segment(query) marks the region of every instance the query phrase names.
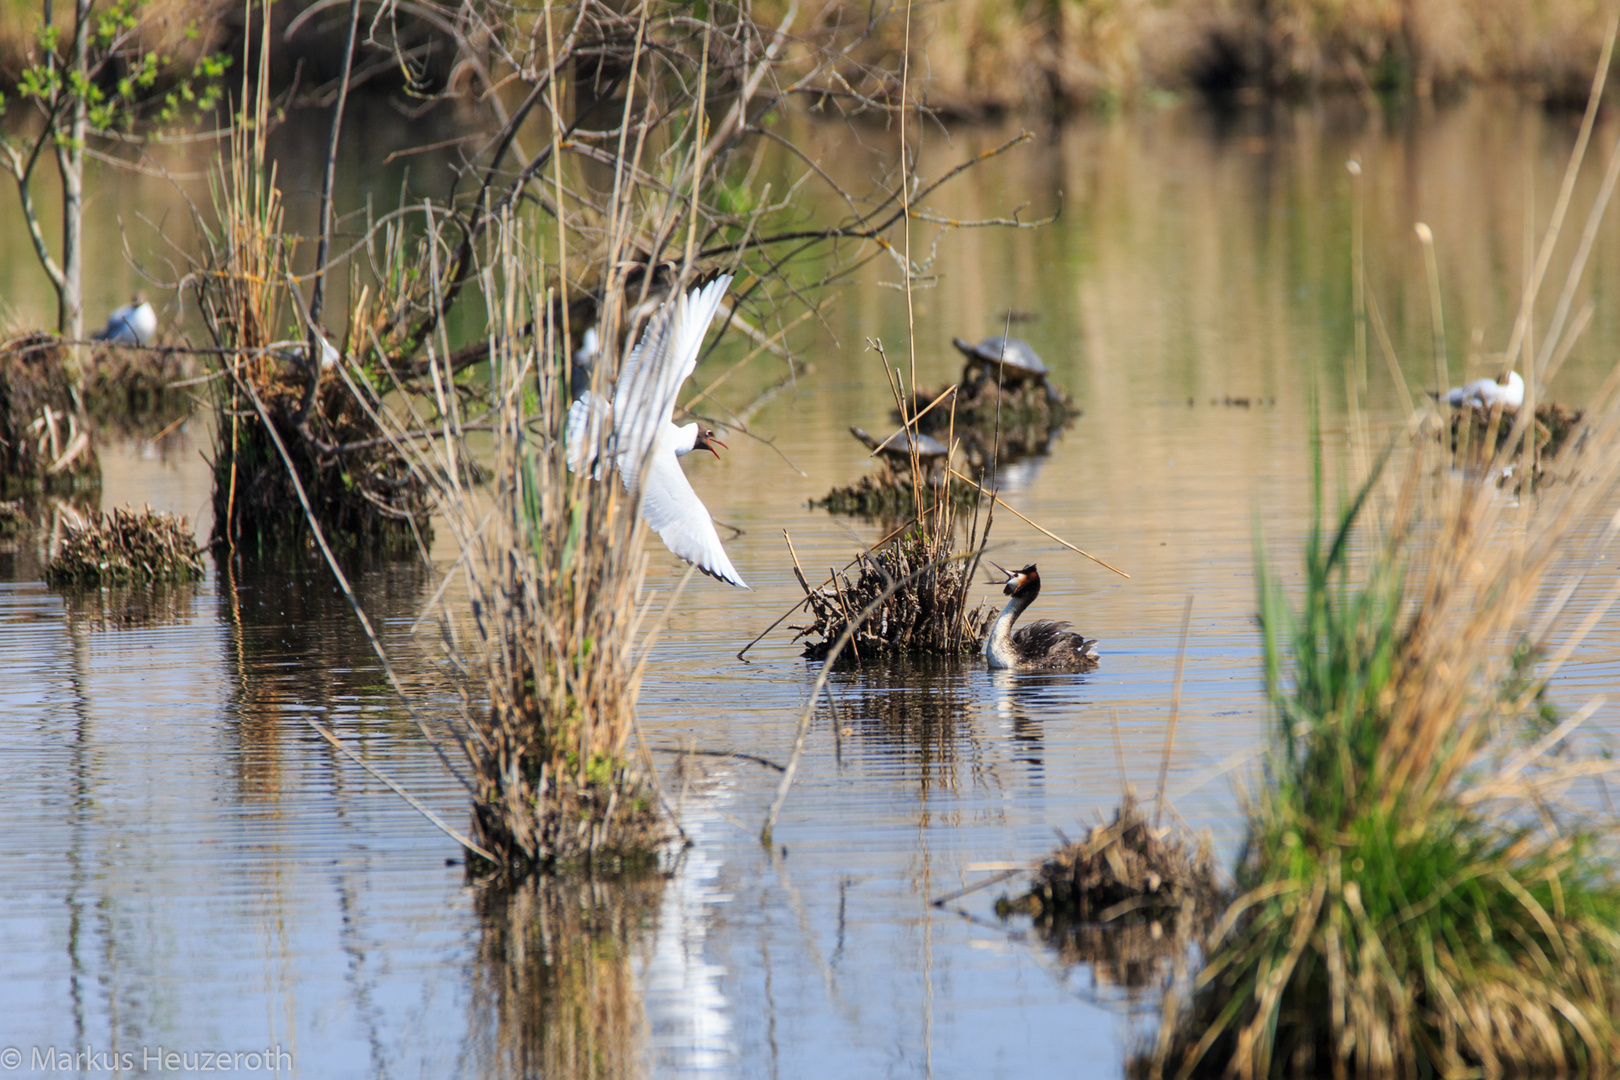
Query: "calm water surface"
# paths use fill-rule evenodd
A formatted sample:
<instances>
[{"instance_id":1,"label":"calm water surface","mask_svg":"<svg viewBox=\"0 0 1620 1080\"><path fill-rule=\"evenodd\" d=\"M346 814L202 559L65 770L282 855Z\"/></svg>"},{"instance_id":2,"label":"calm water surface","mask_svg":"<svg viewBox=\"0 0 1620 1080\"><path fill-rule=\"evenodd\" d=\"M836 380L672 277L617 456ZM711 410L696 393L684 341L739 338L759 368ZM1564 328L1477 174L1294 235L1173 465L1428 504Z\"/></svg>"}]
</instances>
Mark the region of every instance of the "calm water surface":
<instances>
[{"instance_id":1,"label":"calm water surface","mask_svg":"<svg viewBox=\"0 0 1620 1080\"><path fill-rule=\"evenodd\" d=\"M929 900L1045 852L1116 804L1124 783L1151 791L1168 718L1182 605L1194 597L1179 736L1167 786L1176 811L1230 852L1240 827L1237 785L1263 736L1252 578L1255 517L1287 568L1305 526L1308 402L1319 394L1330 446L1346 442L1351 377L1349 157L1364 163L1369 279L1407 381L1433 385L1427 299L1412 222L1428 221L1438 238L1453 379L1478 375L1506 340L1525 266L1525 233L1544 224L1575 122L1479 97L1448 110L1379 120L1327 110L1214 117L1187 110L1067 128L971 173L936 206L955 218L1062 213L1048 229L959 231L937 249L938 284L918 294L916 356L923 382L955 377L949 337L995 334L1008 306L1039 316L1018 325L1086 413L1042 458L1004 478L1018 509L1132 575L1118 578L1002 514L992 536L998 562L1039 562L1047 585L1035 613L1071 619L1102 642L1104 665L1090 676L1005 677L980 666L840 674L769 850L756 840L778 774L742 760L667 751L736 749L784 761L814 673L780 631L739 662L733 654L796 599L783 529L811 575L844 563L876 527L807 510L804 502L868 467L846 426L885 427L888 397L870 336L903 357L907 320L893 265L871 264L837 301L828 334L797 339L814 370L751 416L751 429L781 452L738 436L728 457L689 470L716 517L743 532L727 544L753 592L694 582L652 660L640 714L692 844L663 880L542 883L504 894L467 884L455 845L309 729L315 718L457 825L465 799L402 714L327 572L225 564L198 585L153 595L65 599L42 585L35 538L0 551L0 881L0 1045L20 1048L24 1076L54 1050L142 1054L280 1048L282 1071L312 1077L706 1074L731 1077L1120 1075L1125 1054L1153 1031L1155 1001L1107 966L1070 961L992 913L995 888L937 910ZM153 444L130 438L105 448L105 505L150 503L208 525L208 429L201 415ZM412 630L441 570L400 564L362 574L356 586L431 714L442 713L435 644ZM1551 391L1578 405L1620 347L1620 234L1603 229L1585 292L1598 304L1593 325ZM0 297L26 321L51 310L8 202L0 204ZM1555 690L1570 705L1616 682L1620 637L1611 619L1582 647ZM853 186L878 173L885 137L822 132L826 165ZM100 226L114 251L118 216L174 212L173 198L144 178L105 196ZM1407 409L1377 352L1360 405L1374 433L1394 430ZM925 142L922 171L934 174L1010 134L976 131ZM134 277L119 261L96 278L93 310L122 299ZM781 372L760 370L726 404L740 410ZM656 554L654 585L672 586L680 567ZM1596 566L1594 596L1614 574Z\"/></svg>"}]
</instances>

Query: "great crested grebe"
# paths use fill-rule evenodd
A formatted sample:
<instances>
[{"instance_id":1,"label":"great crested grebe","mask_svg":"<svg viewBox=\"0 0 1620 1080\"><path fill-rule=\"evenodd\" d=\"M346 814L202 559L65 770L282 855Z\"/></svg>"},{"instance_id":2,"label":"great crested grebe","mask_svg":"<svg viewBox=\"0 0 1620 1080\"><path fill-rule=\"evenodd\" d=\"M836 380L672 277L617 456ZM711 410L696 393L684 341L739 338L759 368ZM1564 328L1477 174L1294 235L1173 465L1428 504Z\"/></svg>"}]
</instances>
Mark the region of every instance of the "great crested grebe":
<instances>
[{"instance_id":1,"label":"great crested grebe","mask_svg":"<svg viewBox=\"0 0 1620 1080\"><path fill-rule=\"evenodd\" d=\"M1489 408L1499 402L1507 409L1516 409L1523 405L1525 389L1522 377L1516 371L1510 371L1505 375L1495 379L1483 378L1432 396L1454 407L1471 404Z\"/></svg>"},{"instance_id":2,"label":"great crested grebe","mask_svg":"<svg viewBox=\"0 0 1620 1080\"><path fill-rule=\"evenodd\" d=\"M622 365L611 400L588 390L570 405L567 428L567 459L569 470L600 476L605 463L597 458L598 450L619 471L626 490L641 500L641 514L673 553L709 575L734 586L748 588L726 555L710 514L683 473L678 458L694 450L726 448L714 432L692 422L678 427L671 422L677 392L695 367L702 341L732 278L723 274L708 284L664 302Z\"/></svg>"},{"instance_id":3,"label":"great crested grebe","mask_svg":"<svg viewBox=\"0 0 1620 1080\"><path fill-rule=\"evenodd\" d=\"M1014 573L997 566L998 570L1007 575L1003 592L1011 598L991 626L985 648L990 668L1030 671L1090 671L1098 666L1099 658L1094 648L1096 640L1086 638L1069 630L1071 623L1040 620L1013 632L1013 625L1040 593L1041 583L1036 566L1031 564Z\"/></svg>"}]
</instances>

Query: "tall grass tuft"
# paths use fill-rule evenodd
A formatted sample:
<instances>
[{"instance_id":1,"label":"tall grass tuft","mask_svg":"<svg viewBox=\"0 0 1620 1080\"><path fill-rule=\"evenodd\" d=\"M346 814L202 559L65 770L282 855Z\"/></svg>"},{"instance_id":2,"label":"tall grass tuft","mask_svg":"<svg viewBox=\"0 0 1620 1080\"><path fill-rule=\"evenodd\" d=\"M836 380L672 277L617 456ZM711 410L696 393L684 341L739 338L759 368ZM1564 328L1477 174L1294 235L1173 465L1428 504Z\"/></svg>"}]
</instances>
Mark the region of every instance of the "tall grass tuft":
<instances>
[{"instance_id":1,"label":"tall grass tuft","mask_svg":"<svg viewBox=\"0 0 1620 1080\"><path fill-rule=\"evenodd\" d=\"M222 378L214 381L216 418L212 546L263 555L303 549L310 536L299 485L329 539L345 553L397 558L415 553L432 540L427 488L383 437L374 422L326 366L310 360L292 266L294 239L283 231L283 207L274 168L266 165L263 135L267 121L262 113L233 126L230 153L214 177L214 222L196 219L202 253L188 278L215 349L220 350Z\"/></svg>"},{"instance_id":2,"label":"tall grass tuft","mask_svg":"<svg viewBox=\"0 0 1620 1080\"><path fill-rule=\"evenodd\" d=\"M653 854L664 836L652 775L636 763L634 712L649 598L641 592L645 562L637 530L640 518L615 477L598 481L568 472L564 436L570 399L566 350L529 230L508 215L496 225L479 283L490 302L488 407L476 418L462 414L452 392L431 403L433 417L417 415L415 401L399 406L365 380L347 377L349 388L431 492L457 558L452 572L467 602L439 606L446 656L465 688L456 731L474 804L471 839L503 867L636 863ZM437 386L448 386L450 357L429 347L429 374ZM488 483L474 487L466 481L474 434Z\"/></svg>"},{"instance_id":3,"label":"tall grass tuft","mask_svg":"<svg viewBox=\"0 0 1620 1080\"><path fill-rule=\"evenodd\" d=\"M1536 643L1555 626L1572 589L1543 601L1540 586L1564 557L1591 557L1578 528L1611 505L1620 477L1612 393L1589 440L1563 462L1581 481L1561 486L1532 513L1520 512L1480 480L1436 466L1439 450L1421 440L1398 482L1381 487L1379 469L1322 529L1320 452L1315 459L1318 522L1307 538L1300 601L1293 606L1279 577L1260 560L1260 612L1273 730L1267 782L1251 802L1246 846L1237 871L1238 896L1218 926L1189 1011L1170 1009L1155 1055L1141 1065L1149 1075L1468 1075L1604 1069L1620 1056L1620 887L1600 829L1569 796L1571 784L1605 766L1546 755L1590 710L1545 735L1537 682L1526 682L1513 647L1527 634Z\"/></svg>"}]
</instances>

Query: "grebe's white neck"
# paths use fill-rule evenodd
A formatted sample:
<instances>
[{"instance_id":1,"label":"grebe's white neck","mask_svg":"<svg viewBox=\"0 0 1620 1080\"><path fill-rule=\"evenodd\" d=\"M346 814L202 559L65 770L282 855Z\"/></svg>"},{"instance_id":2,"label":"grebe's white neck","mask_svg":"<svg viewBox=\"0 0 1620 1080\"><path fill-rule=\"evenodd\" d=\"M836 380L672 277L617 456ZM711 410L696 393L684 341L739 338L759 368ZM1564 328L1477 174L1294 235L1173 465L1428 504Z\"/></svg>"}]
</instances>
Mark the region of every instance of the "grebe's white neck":
<instances>
[{"instance_id":1,"label":"grebe's white neck","mask_svg":"<svg viewBox=\"0 0 1620 1080\"><path fill-rule=\"evenodd\" d=\"M1021 664L1012 639L1013 626L1015 622L1033 601L1038 593L1037 589L1013 595L991 626L986 644L988 667L1010 669L1016 668Z\"/></svg>"}]
</instances>

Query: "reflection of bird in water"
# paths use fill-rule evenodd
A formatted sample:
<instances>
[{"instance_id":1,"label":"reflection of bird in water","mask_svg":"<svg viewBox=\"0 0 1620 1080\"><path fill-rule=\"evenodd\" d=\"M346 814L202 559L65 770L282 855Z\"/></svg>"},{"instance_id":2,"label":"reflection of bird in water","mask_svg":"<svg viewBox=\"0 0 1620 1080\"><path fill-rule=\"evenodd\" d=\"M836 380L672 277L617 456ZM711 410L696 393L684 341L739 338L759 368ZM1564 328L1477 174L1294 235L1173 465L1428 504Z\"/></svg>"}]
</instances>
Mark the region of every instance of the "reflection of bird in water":
<instances>
[{"instance_id":1,"label":"reflection of bird in water","mask_svg":"<svg viewBox=\"0 0 1620 1080\"><path fill-rule=\"evenodd\" d=\"M1000 494L1013 494L1025 491L1032 486L1046 457L1039 455L1000 464L996 467L994 474L994 485ZM990 479L986 478L986 487L990 486Z\"/></svg>"},{"instance_id":2,"label":"reflection of bird in water","mask_svg":"<svg viewBox=\"0 0 1620 1080\"><path fill-rule=\"evenodd\" d=\"M1442 394L1431 392L1431 396L1454 407L1470 404L1488 408L1499 403L1505 408L1516 409L1523 404L1525 390L1522 377L1515 371L1510 371L1495 379L1483 378L1449 390Z\"/></svg>"},{"instance_id":3,"label":"reflection of bird in water","mask_svg":"<svg viewBox=\"0 0 1620 1080\"><path fill-rule=\"evenodd\" d=\"M110 315L104 329L94 335L93 339L120 344L146 346L156 333L158 323L156 313L143 294L137 293L131 303L115 309Z\"/></svg>"},{"instance_id":4,"label":"reflection of bird in water","mask_svg":"<svg viewBox=\"0 0 1620 1080\"><path fill-rule=\"evenodd\" d=\"M985 648L990 667L1026 671L1090 671L1098 666L1099 658L1094 648L1095 642L1069 630L1070 622L1038 621L1013 632L1013 624L1039 595L1041 585L1036 566L1031 564L1016 572L1009 572L998 566L1007 576L1003 592L1012 598L991 626Z\"/></svg>"},{"instance_id":5,"label":"reflection of bird in water","mask_svg":"<svg viewBox=\"0 0 1620 1080\"><path fill-rule=\"evenodd\" d=\"M626 490L641 497L641 514L674 554L721 581L747 588L723 548L710 515L683 472L678 459L696 449L726 448L713 432L694 423L678 426L671 421L676 395L696 365L701 344L731 277L727 274L668 302L654 315L640 341L625 359L610 400L588 390L570 405L567 428L567 457L570 471L589 472L599 478L608 461L618 469Z\"/></svg>"},{"instance_id":6,"label":"reflection of bird in water","mask_svg":"<svg viewBox=\"0 0 1620 1080\"><path fill-rule=\"evenodd\" d=\"M991 676L998 690L995 710L1004 731L1008 732L1012 740L1013 760L1031 767L1031 778L1038 777L1044 765L1044 729L1041 720L1032 718L1025 706L1024 697L1014 685L1027 680L1014 680L1010 674Z\"/></svg>"}]
</instances>

